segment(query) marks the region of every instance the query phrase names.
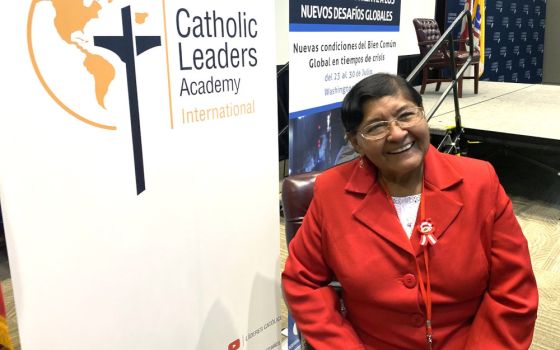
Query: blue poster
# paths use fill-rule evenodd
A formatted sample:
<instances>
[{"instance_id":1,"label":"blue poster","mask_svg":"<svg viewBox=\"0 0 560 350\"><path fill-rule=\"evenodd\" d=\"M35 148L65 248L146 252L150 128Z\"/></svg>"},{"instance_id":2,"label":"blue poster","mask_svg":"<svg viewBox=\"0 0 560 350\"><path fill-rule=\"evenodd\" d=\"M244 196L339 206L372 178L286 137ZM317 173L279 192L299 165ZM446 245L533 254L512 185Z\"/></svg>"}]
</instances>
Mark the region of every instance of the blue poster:
<instances>
[{"instance_id":1,"label":"blue poster","mask_svg":"<svg viewBox=\"0 0 560 350\"><path fill-rule=\"evenodd\" d=\"M340 108L342 100L351 87L363 78L378 72L396 73L398 60L398 45L400 25L400 0L377 2L354 0L291 0L290 5L290 51L289 116L290 135L289 174L295 174L326 169L340 162L348 149L344 136L345 132L340 119Z\"/></svg>"}]
</instances>

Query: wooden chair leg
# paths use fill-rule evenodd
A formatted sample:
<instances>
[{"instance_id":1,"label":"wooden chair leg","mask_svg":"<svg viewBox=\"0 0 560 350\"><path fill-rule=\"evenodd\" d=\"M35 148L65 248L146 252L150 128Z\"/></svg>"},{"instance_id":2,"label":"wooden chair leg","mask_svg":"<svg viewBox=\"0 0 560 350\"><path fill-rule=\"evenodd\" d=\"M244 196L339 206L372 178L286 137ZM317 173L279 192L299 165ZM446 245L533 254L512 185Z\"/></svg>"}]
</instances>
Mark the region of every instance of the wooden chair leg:
<instances>
[{"instance_id":1,"label":"wooden chair leg","mask_svg":"<svg viewBox=\"0 0 560 350\"><path fill-rule=\"evenodd\" d=\"M462 92L463 82L463 78L461 77L458 81L458 98L462 98Z\"/></svg>"},{"instance_id":2,"label":"wooden chair leg","mask_svg":"<svg viewBox=\"0 0 560 350\"><path fill-rule=\"evenodd\" d=\"M474 65L474 93L477 94L478 94L479 73L479 63L478 63Z\"/></svg>"},{"instance_id":3,"label":"wooden chair leg","mask_svg":"<svg viewBox=\"0 0 560 350\"><path fill-rule=\"evenodd\" d=\"M423 71L422 83L421 87L420 94L424 94L426 86L426 84L428 77L428 68L424 66Z\"/></svg>"}]
</instances>

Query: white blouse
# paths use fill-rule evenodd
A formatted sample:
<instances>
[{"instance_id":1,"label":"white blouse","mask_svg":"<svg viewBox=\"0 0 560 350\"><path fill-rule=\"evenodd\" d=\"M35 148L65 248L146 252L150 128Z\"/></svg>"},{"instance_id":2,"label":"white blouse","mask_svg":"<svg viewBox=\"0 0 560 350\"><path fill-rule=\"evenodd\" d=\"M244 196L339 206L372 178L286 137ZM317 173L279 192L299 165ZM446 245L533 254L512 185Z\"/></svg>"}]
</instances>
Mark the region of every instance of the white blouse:
<instances>
[{"instance_id":1,"label":"white blouse","mask_svg":"<svg viewBox=\"0 0 560 350\"><path fill-rule=\"evenodd\" d=\"M420 202L421 194L414 195L403 197L392 197L398 216L400 222L409 239L410 239L416 220L419 206Z\"/></svg>"}]
</instances>

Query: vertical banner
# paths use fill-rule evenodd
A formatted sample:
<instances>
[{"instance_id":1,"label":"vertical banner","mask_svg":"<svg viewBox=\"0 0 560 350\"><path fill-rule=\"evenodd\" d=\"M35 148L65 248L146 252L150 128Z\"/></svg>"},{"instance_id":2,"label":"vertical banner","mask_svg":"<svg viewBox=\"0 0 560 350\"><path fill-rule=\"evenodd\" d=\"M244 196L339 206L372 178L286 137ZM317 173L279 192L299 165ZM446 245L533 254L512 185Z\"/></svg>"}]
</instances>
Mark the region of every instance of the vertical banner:
<instances>
[{"instance_id":1,"label":"vertical banner","mask_svg":"<svg viewBox=\"0 0 560 350\"><path fill-rule=\"evenodd\" d=\"M290 0L290 36L289 40L290 60L289 99L289 133L290 139L289 174L295 174L323 170L353 157L353 149L344 139L345 131L340 118L341 101L354 84L372 74L380 72L396 73L398 61L398 43L400 23L400 0L375 1L353 0ZM288 339L288 350L296 350L301 347L295 326L290 316Z\"/></svg>"},{"instance_id":2,"label":"vertical banner","mask_svg":"<svg viewBox=\"0 0 560 350\"><path fill-rule=\"evenodd\" d=\"M340 157L341 150L344 144L344 131L339 117L341 102L346 94L354 84L365 77L378 72L396 73L398 60L398 45L400 14L400 0L393 0L372 2L359 0L291 0L290 6L290 174L322 170L335 164Z\"/></svg>"},{"instance_id":3,"label":"vertical banner","mask_svg":"<svg viewBox=\"0 0 560 350\"><path fill-rule=\"evenodd\" d=\"M148 349L271 349L279 347L279 233L274 4L253 0L229 1L129 0L15 1L0 13L0 26L5 34L0 69L0 109L0 192L22 347L27 350Z\"/></svg>"}]
</instances>

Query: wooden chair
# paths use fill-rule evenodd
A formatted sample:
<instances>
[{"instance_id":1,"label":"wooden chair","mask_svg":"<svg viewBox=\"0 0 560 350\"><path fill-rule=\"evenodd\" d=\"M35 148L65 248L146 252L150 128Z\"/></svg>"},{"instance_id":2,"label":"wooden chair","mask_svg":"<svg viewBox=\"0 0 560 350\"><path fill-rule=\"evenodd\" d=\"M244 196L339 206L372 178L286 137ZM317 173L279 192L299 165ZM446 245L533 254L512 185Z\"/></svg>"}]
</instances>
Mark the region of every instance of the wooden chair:
<instances>
[{"instance_id":1,"label":"wooden chair","mask_svg":"<svg viewBox=\"0 0 560 350\"><path fill-rule=\"evenodd\" d=\"M452 77L447 78L442 76L442 69L451 67L450 63L451 61L448 47L443 47L431 56L423 70L422 83L420 92L422 95L425 91L426 84L436 82L436 91L439 91L442 82L448 82L452 81ZM415 18L413 22L417 37L421 56L424 57L432 47L435 42L441 37L441 32L435 19ZM471 64L474 68L474 76L464 76L458 79L458 97L462 97L462 87L463 79L474 79L474 93L478 94L479 71L480 53L475 49ZM465 63L469 56L469 52L464 49L454 50L456 68L458 69ZM430 77L429 70L436 70L437 78ZM465 44L457 41L460 47Z\"/></svg>"}]
</instances>

